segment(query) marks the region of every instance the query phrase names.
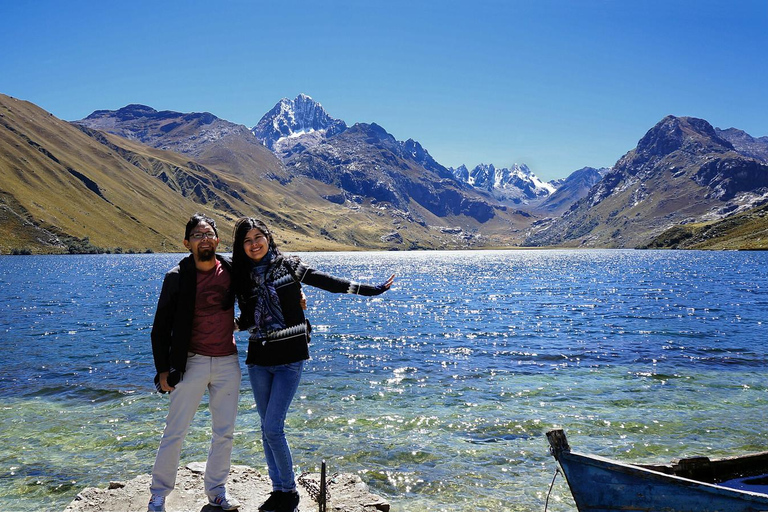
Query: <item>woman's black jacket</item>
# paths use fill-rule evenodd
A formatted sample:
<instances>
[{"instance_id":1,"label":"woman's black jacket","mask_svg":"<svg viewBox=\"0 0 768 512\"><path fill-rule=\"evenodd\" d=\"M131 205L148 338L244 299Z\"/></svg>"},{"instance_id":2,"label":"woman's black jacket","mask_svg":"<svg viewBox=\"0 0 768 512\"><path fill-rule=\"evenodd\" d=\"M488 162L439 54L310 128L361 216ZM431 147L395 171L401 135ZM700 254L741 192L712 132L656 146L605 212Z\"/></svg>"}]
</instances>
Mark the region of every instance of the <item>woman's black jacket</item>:
<instances>
[{"instance_id":1,"label":"woman's black jacket","mask_svg":"<svg viewBox=\"0 0 768 512\"><path fill-rule=\"evenodd\" d=\"M273 283L280 303L280 307L284 317L286 328L268 333L260 337L253 333L250 339L246 363L262 366L273 366L309 359L308 345L311 328L305 317L301 304L301 283L316 287L330 292L356 294L367 296L377 295L387 290L382 286L373 286L342 279L316 270L303 264L298 258L280 256L271 264L266 276L267 280ZM254 317L255 297L240 294L237 295L241 315L237 321L239 330L249 329L256 333L261 326L254 326Z\"/></svg>"}]
</instances>

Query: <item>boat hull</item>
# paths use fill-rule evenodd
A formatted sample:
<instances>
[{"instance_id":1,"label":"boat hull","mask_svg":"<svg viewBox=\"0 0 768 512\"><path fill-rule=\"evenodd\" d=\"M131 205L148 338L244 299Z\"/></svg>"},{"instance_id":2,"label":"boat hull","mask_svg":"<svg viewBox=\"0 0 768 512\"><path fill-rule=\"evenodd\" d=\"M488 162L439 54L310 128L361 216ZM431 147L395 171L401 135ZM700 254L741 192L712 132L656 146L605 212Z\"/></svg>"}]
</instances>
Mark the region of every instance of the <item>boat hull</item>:
<instances>
[{"instance_id":1,"label":"boat hull","mask_svg":"<svg viewBox=\"0 0 768 512\"><path fill-rule=\"evenodd\" d=\"M562 469L579 512L768 512L768 495L739 490L671 475L593 455L588 455L572 452L561 430L556 432L563 436L559 442L549 435L552 452Z\"/></svg>"}]
</instances>

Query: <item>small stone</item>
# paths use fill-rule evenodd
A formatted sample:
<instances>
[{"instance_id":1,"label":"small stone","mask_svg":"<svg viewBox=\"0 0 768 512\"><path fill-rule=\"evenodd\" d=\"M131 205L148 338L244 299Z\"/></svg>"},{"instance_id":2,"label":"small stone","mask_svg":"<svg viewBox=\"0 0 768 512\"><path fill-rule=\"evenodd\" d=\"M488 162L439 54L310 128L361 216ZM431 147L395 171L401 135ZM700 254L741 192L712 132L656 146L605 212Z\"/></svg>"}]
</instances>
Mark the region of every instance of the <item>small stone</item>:
<instances>
[{"instance_id":1,"label":"small stone","mask_svg":"<svg viewBox=\"0 0 768 512\"><path fill-rule=\"evenodd\" d=\"M185 467L194 473L199 474L203 474L205 473L206 463L202 462L193 462L189 464Z\"/></svg>"}]
</instances>

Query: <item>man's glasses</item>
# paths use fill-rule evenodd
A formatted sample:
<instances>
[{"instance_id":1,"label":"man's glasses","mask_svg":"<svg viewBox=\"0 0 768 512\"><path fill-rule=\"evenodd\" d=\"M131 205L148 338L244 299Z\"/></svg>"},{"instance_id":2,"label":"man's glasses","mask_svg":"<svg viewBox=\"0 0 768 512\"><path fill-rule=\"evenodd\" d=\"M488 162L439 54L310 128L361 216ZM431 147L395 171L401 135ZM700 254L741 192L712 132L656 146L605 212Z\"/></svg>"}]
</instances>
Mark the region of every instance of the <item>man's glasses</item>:
<instances>
[{"instance_id":1,"label":"man's glasses","mask_svg":"<svg viewBox=\"0 0 768 512\"><path fill-rule=\"evenodd\" d=\"M205 238L212 239L216 239L217 235L213 232L198 232L190 234L189 239L193 241L200 241L204 239Z\"/></svg>"}]
</instances>

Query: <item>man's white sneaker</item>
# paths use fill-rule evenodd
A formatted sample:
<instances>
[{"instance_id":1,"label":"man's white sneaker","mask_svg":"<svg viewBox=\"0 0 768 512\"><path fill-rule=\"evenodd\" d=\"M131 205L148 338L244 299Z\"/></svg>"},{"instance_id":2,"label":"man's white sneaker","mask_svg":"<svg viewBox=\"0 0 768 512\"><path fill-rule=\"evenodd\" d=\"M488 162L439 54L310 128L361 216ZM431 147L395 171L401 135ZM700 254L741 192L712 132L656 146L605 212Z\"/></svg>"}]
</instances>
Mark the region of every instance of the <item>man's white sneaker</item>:
<instances>
[{"instance_id":1,"label":"man's white sneaker","mask_svg":"<svg viewBox=\"0 0 768 512\"><path fill-rule=\"evenodd\" d=\"M222 510L228 511L235 510L239 508L240 504L238 500L230 496L227 492L223 492L215 497L209 497L209 504L213 506L222 508Z\"/></svg>"}]
</instances>

